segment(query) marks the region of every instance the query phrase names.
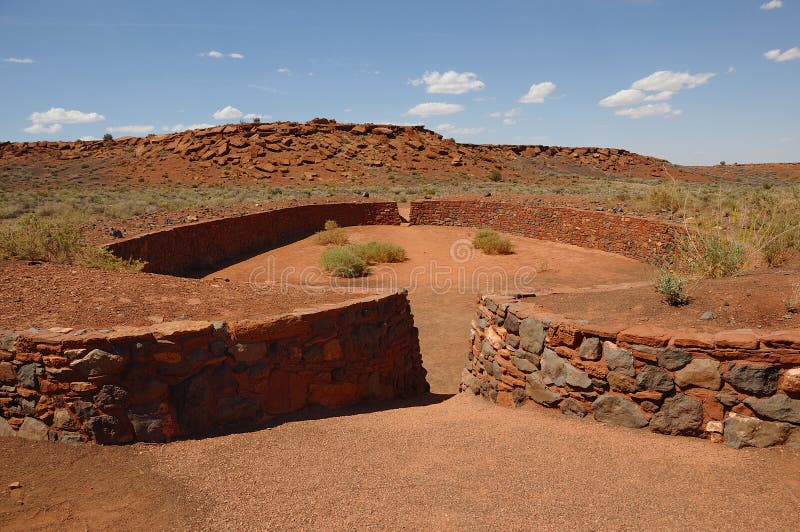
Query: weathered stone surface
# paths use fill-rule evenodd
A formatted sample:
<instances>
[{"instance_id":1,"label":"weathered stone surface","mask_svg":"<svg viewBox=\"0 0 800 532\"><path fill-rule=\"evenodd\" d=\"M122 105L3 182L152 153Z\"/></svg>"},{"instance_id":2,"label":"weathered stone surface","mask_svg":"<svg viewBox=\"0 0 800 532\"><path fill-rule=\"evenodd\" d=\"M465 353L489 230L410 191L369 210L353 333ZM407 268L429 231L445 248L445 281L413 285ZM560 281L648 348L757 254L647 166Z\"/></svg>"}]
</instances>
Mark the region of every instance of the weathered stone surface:
<instances>
[{"instance_id":1,"label":"weathered stone surface","mask_svg":"<svg viewBox=\"0 0 800 532\"><path fill-rule=\"evenodd\" d=\"M70 367L85 376L95 376L119 374L125 366L125 358L99 349L94 349L82 358L74 361L70 363Z\"/></svg>"},{"instance_id":2,"label":"weathered stone surface","mask_svg":"<svg viewBox=\"0 0 800 532\"><path fill-rule=\"evenodd\" d=\"M640 345L654 347L661 347L666 346L670 338L670 332L660 328L648 325L637 325L621 331L617 338L619 343L621 342L632 345Z\"/></svg>"},{"instance_id":3,"label":"weathered stone surface","mask_svg":"<svg viewBox=\"0 0 800 532\"><path fill-rule=\"evenodd\" d=\"M132 441L134 437L130 430L116 417L109 415L94 416L86 422L85 428L97 443L104 444L117 444Z\"/></svg>"},{"instance_id":4,"label":"weathered stone surface","mask_svg":"<svg viewBox=\"0 0 800 532\"><path fill-rule=\"evenodd\" d=\"M719 364L716 360L699 358L693 360L687 365L675 373L675 383L682 388L693 386L705 388L712 390L719 390L722 385L722 380L719 371Z\"/></svg>"},{"instance_id":5,"label":"weathered stone surface","mask_svg":"<svg viewBox=\"0 0 800 532\"><path fill-rule=\"evenodd\" d=\"M516 335L518 335L520 328L520 321L514 313L508 312L505 319L504 326L509 333Z\"/></svg>"},{"instance_id":6,"label":"weathered stone surface","mask_svg":"<svg viewBox=\"0 0 800 532\"><path fill-rule=\"evenodd\" d=\"M692 360L692 356L682 349L670 348L666 348L657 353L657 359L659 366L666 368L667 370L674 371L683 367Z\"/></svg>"},{"instance_id":7,"label":"weathered stone surface","mask_svg":"<svg viewBox=\"0 0 800 532\"><path fill-rule=\"evenodd\" d=\"M602 395L592 403L592 407L594 418L598 421L609 424L615 425L619 425L632 428L641 428L649 424L642 412L636 404L620 396L608 395Z\"/></svg>"},{"instance_id":8,"label":"weathered stone surface","mask_svg":"<svg viewBox=\"0 0 800 532\"><path fill-rule=\"evenodd\" d=\"M47 425L40 420L30 417L26 417L17 432L18 437L30 440L45 441L48 439L48 434L49 430Z\"/></svg>"},{"instance_id":9,"label":"weathered stone surface","mask_svg":"<svg viewBox=\"0 0 800 532\"><path fill-rule=\"evenodd\" d=\"M783 443L788 436L790 426L786 424L760 420L749 416L732 415L724 421L723 442L732 448L753 447L768 447Z\"/></svg>"},{"instance_id":10,"label":"weathered stone surface","mask_svg":"<svg viewBox=\"0 0 800 532\"><path fill-rule=\"evenodd\" d=\"M58 441L64 444L73 445L79 445L85 443L83 438L80 433L74 432L61 432L58 437Z\"/></svg>"},{"instance_id":11,"label":"weathered stone surface","mask_svg":"<svg viewBox=\"0 0 800 532\"><path fill-rule=\"evenodd\" d=\"M565 365L565 361L553 351L549 349L545 349L541 359L541 377L543 382L548 385L553 384L557 386L563 386L566 382L564 373Z\"/></svg>"},{"instance_id":12,"label":"weathered stone surface","mask_svg":"<svg viewBox=\"0 0 800 532\"><path fill-rule=\"evenodd\" d=\"M248 362L254 362L263 358L266 357L267 347L265 342L257 342L255 343L239 343L234 345L229 348L229 352L234 358L237 363Z\"/></svg>"},{"instance_id":13,"label":"weathered stone surface","mask_svg":"<svg viewBox=\"0 0 800 532\"><path fill-rule=\"evenodd\" d=\"M702 431L702 425L704 417L701 404L685 394L678 394L673 397L668 397L663 403L659 411L655 413L650 421L651 430L664 434L679 435L699 435Z\"/></svg>"},{"instance_id":14,"label":"weathered stone surface","mask_svg":"<svg viewBox=\"0 0 800 532\"><path fill-rule=\"evenodd\" d=\"M595 361L600 359L601 355L599 338L594 337L590 337L583 340L579 348L579 356L585 360Z\"/></svg>"},{"instance_id":15,"label":"weathered stone surface","mask_svg":"<svg viewBox=\"0 0 800 532\"><path fill-rule=\"evenodd\" d=\"M536 402L545 406L550 407L557 405L562 399L561 395L547 388L540 377L538 373L532 373L526 376L526 395Z\"/></svg>"},{"instance_id":16,"label":"weathered stone surface","mask_svg":"<svg viewBox=\"0 0 800 532\"><path fill-rule=\"evenodd\" d=\"M163 431L163 419L141 414L130 414L129 416L137 441L156 443L162 443L168 440Z\"/></svg>"},{"instance_id":17,"label":"weathered stone surface","mask_svg":"<svg viewBox=\"0 0 800 532\"><path fill-rule=\"evenodd\" d=\"M536 365L531 361L527 359L516 356L512 356L511 359L512 364L520 370L527 373L530 373L538 369Z\"/></svg>"},{"instance_id":18,"label":"weathered stone surface","mask_svg":"<svg viewBox=\"0 0 800 532\"><path fill-rule=\"evenodd\" d=\"M631 376L615 371L611 371L607 376L607 380L612 391L623 393L632 393L636 391L636 382Z\"/></svg>"},{"instance_id":19,"label":"weathered stone surface","mask_svg":"<svg viewBox=\"0 0 800 532\"><path fill-rule=\"evenodd\" d=\"M572 417L577 417L582 418L587 415L587 411L584 405L579 401L571 397L568 397L562 401L560 406L562 414Z\"/></svg>"},{"instance_id":20,"label":"weathered stone surface","mask_svg":"<svg viewBox=\"0 0 800 532\"><path fill-rule=\"evenodd\" d=\"M16 372L13 365L9 362L0 362L0 383L14 383L17 379Z\"/></svg>"},{"instance_id":21,"label":"weathered stone surface","mask_svg":"<svg viewBox=\"0 0 800 532\"><path fill-rule=\"evenodd\" d=\"M53 428L60 430L74 431L80 429L78 422L72 418L68 409L60 408L55 410L52 423Z\"/></svg>"},{"instance_id":22,"label":"weathered stone surface","mask_svg":"<svg viewBox=\"0 0 800 532\"><path fill-rule=\"evenodd\" d=\"M767 398L759 398L749 397L743 402L760 416L771 420L787 422L795 424L800 424L800 400L790 398L784 394L777 394Z\"/></svg>"},{"instance_id":23,"label":"weathered stone surface","mask_svg":"<svg viewBox=\"0 0 800 532\"><path fill-rule=\"evenodd\" d=\"M16 432L11 426L5 418L0 417L0 437L12 437L16 436Z\"/></svg>"},{"instance_id":24,"label":"weathered stone surface","mask_svg":"<svg viewBox=\"0 0 800 532\"><path fill-rule=\"evenodd\" d=\"M791 368L785 371L780 383L780 390L790 396L795 396L800 395L800 368Z\"/></svg>"},{"instance_id":25,"label":"weathered stone surface","mask_svg":"<svg viewBox=\"0 0 800 532\"><path fill-rule=\"evenodd\" d=\"M519 324L520 348L535 354L541 354L544 347L544 342L546 335L546 326L541 322L532 318L525 318Z\"/></svg>"},{"instance_id":26,"label":"weathered stone surface","mask_svg":"<svg viewBox=\"0 0 800 532\"><path fill-rule=\"evenodd\" d=\"M717 348L750 349L757 349L759 342L757 335L750 329L741 329L737 330L723 331L715 334L714 338L715 344Z\"/></svg>"},{"instance_id":27,"label":"weathered stone surface","mask_svg":"<svg viewBox=\"0 0 800 532\"><path fill-rule=\"evenodd\" d=\"M754 395L763 396L774 394L777 390L777 386L780 373L780 368L776 366L753 365L747 364L739 364L729 371L726 380L729 383L738 391Z\"/></svg>"},{"instance_id":28,"label":"weathered stone surface","mask_svg":"<svg viewBox=\"0 0 800 532\"><path fill-rule=\"evenodd\" d=\"M667 393L674 391L674 384L670 375L667 371L660 367L651 365L642 367L638 374L636 381L638 390L649 390Z\"/></svg>"},{"instance_id":29,"label":"weathered stone surface","mask_svg":"<svg viewBox=\"0 0 800 532\"><path fill-rule=\"evenodd\" d=\"M129 395L127 391L119 386L111 385L104 385L101 390L97 395L95 399L97 406L106 411L119 408L127 408L129 401Z\"/></svg>"},{"instance_id":30,"label":"weathered stone surface","mask_svg":"<svg viewBox=\"0 0 800 532\"><path fill-rule=\"evenodd\" d=\"M610 371L614 371L631 376L635 376L634 360L632 354L629 350L621 348L612 342L608 341L603 343L603 354L606 364Z\"/></svg>"},{"instance_id":31,"label":"weathered stone surface","mask_svg":"<svg viewBox=\"0 0 800 532\"><path fill-rule=\"evenodd\" d=\"M17 378L20 385L26 388L33 389L38 389L38 385L37 376L40 376L44 374L43 367L39 364L35 363L32 363L21 366L17 372Z\"/></svg>"},{"instance_id":32,"label":"weathered stone surface","mask_svg":"<svg viewBox=\"0 0 800 532\"><path fill-rule=\"evenodd\" d=\"M563 372L566 385L571 388L581 390L587 390L592 388L592 381L588 374L576 368L569 363L565 363Z\"/></svg>"}]
</instances>

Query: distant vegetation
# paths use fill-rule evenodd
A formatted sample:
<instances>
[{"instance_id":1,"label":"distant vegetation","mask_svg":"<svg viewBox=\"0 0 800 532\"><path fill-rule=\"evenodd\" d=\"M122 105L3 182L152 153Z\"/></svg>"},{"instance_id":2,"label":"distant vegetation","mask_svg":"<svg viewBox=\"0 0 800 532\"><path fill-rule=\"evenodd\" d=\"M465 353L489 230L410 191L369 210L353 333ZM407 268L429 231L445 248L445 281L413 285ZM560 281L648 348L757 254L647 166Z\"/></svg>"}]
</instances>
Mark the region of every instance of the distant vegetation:
<instances>
[{"instance_id":1,"label":"distant vegetation","mask_svg":"<svg viewBox=\"0 0 800 532\"><path fill-rule=\"evenodd\" d=\"M323 245L335 245L340 246L346 244L348 241L348 236L345 230L339 226L337 222L333 220L327 220L324 225L324 229L316 234L317 243Z\"/></svg>"},{"instance_id":2,"label":"distant vegetation","mask_svg":"<svg viewBox=\"0 0 800 532\"><path fill-rule=\"evenodd\" d=\"M325 229L317 234L318 243L329 246L322 254L320 260L323 268L335 276L349 278L367 275L370 265L385 263L396 263L405 261L407 257L406 252L402 247L384 242L372 241L362 244L347 244L348 240L347 234L338 225L335 221L330 220L325 223Z\"/></svg>"},{"instance_id":3,"label":"distant vegetation","mask_svg":"<svg viewBox=\"0 0 800 532\"><path fill-rule=\"evenodd\" d=\"M656 290L662 297L664 301L671 306L681 306L689 303L690 299L687 289L687 279L670 268L664 267L659 270L654 281L654 285Z\"/></svg>"}]
</instances>

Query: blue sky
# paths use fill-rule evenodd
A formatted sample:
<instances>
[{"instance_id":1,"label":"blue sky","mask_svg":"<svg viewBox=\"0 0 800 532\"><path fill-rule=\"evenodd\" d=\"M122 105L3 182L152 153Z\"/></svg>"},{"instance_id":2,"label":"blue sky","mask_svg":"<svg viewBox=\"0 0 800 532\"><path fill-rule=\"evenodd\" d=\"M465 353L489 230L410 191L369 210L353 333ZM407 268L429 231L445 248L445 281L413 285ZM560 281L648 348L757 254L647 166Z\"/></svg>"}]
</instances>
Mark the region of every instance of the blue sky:
<instances>
[{"instance_id":1,"label":"blue sky","mask_svg":"<svg viewBox=\"0 0 800 532\"><path fill-rule=\"evenodd\" d=\"M261 114L263 120L303 121L324 116L343 122L421 123L461 142L614 146L663 157L677 163L800 161L800 0L594 0L417 2L351 1L286 2L79 1L0 0L0 140L42 140L157 133L199 125L235 122Z\"/></svg>"}]
</instances>

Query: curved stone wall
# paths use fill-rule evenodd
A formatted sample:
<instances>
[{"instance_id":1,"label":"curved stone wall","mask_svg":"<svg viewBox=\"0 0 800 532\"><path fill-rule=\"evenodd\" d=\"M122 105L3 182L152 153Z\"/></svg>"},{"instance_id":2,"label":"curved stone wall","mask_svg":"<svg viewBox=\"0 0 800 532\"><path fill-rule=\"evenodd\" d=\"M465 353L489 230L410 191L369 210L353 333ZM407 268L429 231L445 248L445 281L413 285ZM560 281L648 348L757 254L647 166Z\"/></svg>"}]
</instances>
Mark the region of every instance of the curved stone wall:
<instances>
[{"instance_id":1,"label":"curved stone wall","mask_svg":"<svg viewBox=\"0 0 800 532\"><path fill-rule=\"evenodd\" d=\"M379 296L262 319L231 322L172 322L151 327L96 331L61 329L4 334L0 343L0 435L78 443L89 441L106 444L154 442L242 430L260 425L275 416L296 411L308 406L340 407L367 400L385 400L427 392L418 339L407 297L401 293Z\"/></svg>"},{"instance_id":2,"label":"curved stone wall","mask_svg":"<svg viewBox=\"0 0 800 532\"><path fill-rule=\"evenodd\" d=\"M342 226L369 225L399 225L401 221L396 202L355 202L300 205L241 216L220 219L179 226L118 241L105 246L120 258L147 261L144 271L154 273L183 275L220 268L226 265L307 237L322 229L326 220L335 220Z\"/></svg>"},{"instance_id":3,"label":"curved stone wall","mask_svg":"<svg viewBox=\"0 0 800 532\"><path fill-rule=\"evenodd\" d=\"M482 396L504 406L528 404L560 409L563 414L578 417L593 416L597 421L669 434L705 437L736 447L786 444L800 447L800 329L762 333L749 330L726 331L712 334L666 330L644 325L622 330L568 320L527 302L506 297L484 296L478 303L476 320L472 323L472 342L460 390Z\"/></svg>"},{"instance_id":4,"label":"curved stone wall","mask_svg":"<svg viewBox=\"0 0 800 532\"><path fill-rule=\"evenodd\" d=\"M660 263L672 259L676 241L683 230L681 226L656 220L603 211L593 211L547 205L538 202L513 199L477 200L430 200L411 202L410 223L416 225L444 225L489 228L517 235L569 244L616 253L649 263Z\"/></svg>"}]
</instances>

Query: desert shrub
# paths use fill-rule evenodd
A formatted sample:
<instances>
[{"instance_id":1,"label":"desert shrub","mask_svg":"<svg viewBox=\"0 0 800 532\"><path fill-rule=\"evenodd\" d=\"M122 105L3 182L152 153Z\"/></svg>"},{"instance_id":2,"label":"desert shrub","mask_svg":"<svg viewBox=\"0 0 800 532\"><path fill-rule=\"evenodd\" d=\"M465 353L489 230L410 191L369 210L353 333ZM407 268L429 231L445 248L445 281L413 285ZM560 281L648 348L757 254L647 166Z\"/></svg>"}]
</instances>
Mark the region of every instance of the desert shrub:
<instances>
[{"instance_id":1,"label":"desert shrub","mask_svg":"<svg viewBox=\"0 0 800 532\"><path fill-rule=\"evenodd\" d=\"M481 250L490 255L501 254L508 254L512 253L512 245L510 241L495 231L490 229L480 229L475 235L472 242L474 247Z\"/></svg>"},{"instance_id":2,"label":"desert shrub","mask_svg":"<svg viewBox=\"0 0 800 532\"><path fill-rule=\"evenodd\" d=\"M686 196L675 181L666 181L650 188L645 195L645 207L650 210L659 211L666 211L672 213L677 213L683 208L687 200Z\"/></svg>"},{"instance_id":3,"label":"desert shrub","mask_svg":"<svg viewBox=\"0 0 800 532\"><path fill-rule=\"evenodd\" d=\"M788 259L791 244L788 238L784 237L778 237L764 244L761 250L762 255L765 261L771 266L778 266Z\"/></svg>"},{"instance_id":4,"label":"desert shrub","mask_svg":"<svg viewBox=\"0 0 800 532\"><path fill-rule=\"evenodd\" d=\"M96 246L87 246L84 250L81 257L81 264L91 268L97 268L107 270L118 270L138 272L142 270L146 263L138 260L128 260L120 258L104 247Z\"/></svg>"},{"instance_id":5,"label":"desert shrub","mask_svg":"<svg viewBox=\"0 0 800 532\"><path fill-rule=\"evenodd\" d=\"M366 261L356 254L352 248L348 246L328 247L321 255L320 261L324 269L328 271L334 276L350 278L364 276L368 270L368 266Z\"/></svg>"},{"instance_id":6,"label":"desert shrub","mask_svg":"<svg viewBox=\"0 0 800 532\"><path fill-rule=\"evenodd\" d=\"M680 245L682 258L685 268L705 278L721 278L730 277L740 274L747 265L746 250L745 245L727 238L723 235L716 232L702 232L688 236Z\"/></svg>"},{"instance_id":7,"label":"desert shrub","mask_svg":"<svg viewBox=\"0 0 800 532\"><path fill-rule=\"evenodd\" d=\"M656 290L663 298L663 300L671 306L679 306L687 304L690 299L686 289L687 282L685 278L670 268L664 267L659 270L654 281L654 286Z\"/></svg>"},{"instance_id":8,"label":"desert shrub","mask_svg":"<svg viewBox=\"0 0 800 532\"><path fill-rule=\"evenodd\" d=\"M390 263L397 263L405 261L407 257L406 252L402 247L388 243L375 241L371 241L364 244L356 245L351 247L355 254L369 264Z\"/></svg>"},{"instance_id":9,"label":"desert shrub","mask_svg":"<svg viewBox=\"0 0 800 532\"><path fill-rule=\"evenodd\" d=\"M348 236L345 230L339 226L337 222L332 220L327 220L324 225L324 230L317 233L316 238L318 243L322 245L331 245L342 246L348 242Z\"/></svg>"},{"instance_id":10,"label":"desert shrub","mask_svg":"<svg viewBox=\"0 0 800 532\"><path fill-rule=\"evenodd\" d=\"M499 170L495 170L493 171L492 171L489 177L489 180L493 182L498 182L502 181L502 175Z\"/></svg>"},{"instance_id":11,"label":"desert shrub","mask_svg":"<svg viewBox=\"0 0 800 532\"><path fill-rule=\"evenodd\" d=\"M113 140L113 136L111 133L107 133L103 135L103 141L109 141Z\"/></svg>"},{"instance_id":12,"label":"desert shrub","mask_svg":"<svg viewBox=\"0 0 800 532\"><path fill-rule=\"evenodd\" d=\"M72 262L83 251L83 242L80 232L73 226L63 222L44 220L33 214L25 214L9 225L0 230L0 256L4 258L14 258L26 260L34 260L58 262Z\"/></svg>"}]
</instances>

